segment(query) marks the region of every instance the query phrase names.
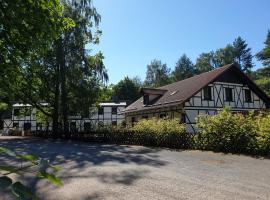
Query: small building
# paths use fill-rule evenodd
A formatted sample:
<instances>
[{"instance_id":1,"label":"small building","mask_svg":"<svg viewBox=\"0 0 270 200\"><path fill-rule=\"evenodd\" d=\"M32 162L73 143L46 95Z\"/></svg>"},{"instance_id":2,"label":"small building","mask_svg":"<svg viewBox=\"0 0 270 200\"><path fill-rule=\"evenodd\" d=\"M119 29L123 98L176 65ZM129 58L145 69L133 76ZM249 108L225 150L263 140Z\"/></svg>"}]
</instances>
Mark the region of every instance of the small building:
<instances>
[{"instance_id":1,"label":"small building","mask_svg":"<svg viewBox=\"0 0 270 200\"><path fill-rule=\"evenodd\" d=\"M71 116L68 117L70 131L79 132L89 131L108 125L116 126L120 125L124 118L124 116L122 113L126 106L126 102L102 102L97 106L89 108L89 116L83 117L79 115ZM0 125L0 131L5 133L10 130L17 131L48 131L52 130L52 123L45 124L40 122L37 117L37 109L32 107L30 104L15 103L10 111L4 111L9 114L3 115ZM47 106L47 103L43 103L42 106Z\"/></svg>"},{"instance_id":2,"label":"small building","mask_svg":"<svg viewBox=\"0 0 270 200\"><path fill-rule=\"evenodd\" d=\"M233 64L231 64L194 76L190 78L157 88L143 88L141 91L143 96L130 105L123 111L126 119L126 122L131 125L144 118L156 117L161 118L175 118L182 122L187 124L187 132L196 132L195 123L199 114L206 114L213 115L226 106L230 107L232 111L239 112L246 112L252 110L258 110L265 109L270 107L270 99L248 76L241 71L237 65Z\"/></svg>"}]
</instances>

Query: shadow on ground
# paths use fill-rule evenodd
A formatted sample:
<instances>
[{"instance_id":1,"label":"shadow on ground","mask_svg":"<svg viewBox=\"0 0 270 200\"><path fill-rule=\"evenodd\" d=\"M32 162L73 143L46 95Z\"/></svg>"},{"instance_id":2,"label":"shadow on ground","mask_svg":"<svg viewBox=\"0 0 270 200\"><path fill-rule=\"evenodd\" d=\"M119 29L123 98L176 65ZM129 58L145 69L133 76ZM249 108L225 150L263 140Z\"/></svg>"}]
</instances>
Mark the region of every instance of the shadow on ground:
<instances>
[{"instance_id":1,"label":"shadow on ground","mask_svg":"<svg viewBox=\"0 0 270 200\"><path fill-rule=\"evenodd\" d=\"M66 185L74 179L78 180L79 179L93 178L105 184L110 184L131 185L136 181L149 172L144 169L140 169L140 166L162 167L167 164L166 161L160 159L157 153L160 149L155 149L136 146L126 146L106 144L89 143L76 141L56 140L48 139L44 140L31 138L9 138L2 137L0 140L0 146L5 146L19 152L30 153L35 154L43 158L47 158L54 164L59 165L63 168L59 175ZM40 180L33 178L33 174L31 172L21 180L28 184L30 184L33 189L37 191ZM13 165L19 165L21 163L9 157L0 154L0 165L3 165L13 163ZM82 199L98 199L98 195L96 192L95 194L88 196ZM121 170L115 170L119 164L123 165L127 165L127 169ZM42 187L48 187L52 189L50 183L42 181ZM100 166L108 168L108 170L98 170ZM129 164L137 166L136 169L132 168L128 168Z\"/></svg>"}]
</instances>

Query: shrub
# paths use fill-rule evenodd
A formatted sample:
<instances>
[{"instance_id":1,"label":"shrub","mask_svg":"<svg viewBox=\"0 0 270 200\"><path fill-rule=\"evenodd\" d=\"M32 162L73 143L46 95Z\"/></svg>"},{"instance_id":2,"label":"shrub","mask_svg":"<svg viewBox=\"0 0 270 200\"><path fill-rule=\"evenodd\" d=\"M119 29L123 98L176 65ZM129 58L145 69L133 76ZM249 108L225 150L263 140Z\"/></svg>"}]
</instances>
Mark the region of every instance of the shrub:
<instances>
[{"instance_id":1,"label":"shrub","mask_svg":"<svg viewBox=\"0 0 270 200\"><path fill-rule=\"evenodd\" d=\"M253 151L256 139L255 124L253 121L253 113L249 113L249 115L245 116L239 113L232 113L229 108L225 108L216 115L200 115L197 119L197 128L199 129L199 133L195 136L194 140L197 148L201 149L217 151L240 153L250 153Z\"/></svg>"},{"instance_id":2,"label":"shrub","mask_svg":"<svg viewBox=\"0 0 270 200\"><path fill-rule=\"evenodd\" d=\"M174 148L186 148L190 147L190 143L192 135L186 132L186 129L185 124L180 124L178 120L174 119L162 119L152 118L150 119L143 119L138 122L131 130L135 132L136 135L137 133L137 138L147 145L160 146L162 146Z\"/></svg>"},{"instance_id":3,"label":"shrub","mask_svg":"<svg viewBox=\"0 0 270 200\"><path fill-rule=\"evenodd\" d=\"M261 154L263 154L270 155L270 114L269 112L267 113L261 113L255 118L256 132L256 142L257 152Z\"/></svg>"}]
</instances>

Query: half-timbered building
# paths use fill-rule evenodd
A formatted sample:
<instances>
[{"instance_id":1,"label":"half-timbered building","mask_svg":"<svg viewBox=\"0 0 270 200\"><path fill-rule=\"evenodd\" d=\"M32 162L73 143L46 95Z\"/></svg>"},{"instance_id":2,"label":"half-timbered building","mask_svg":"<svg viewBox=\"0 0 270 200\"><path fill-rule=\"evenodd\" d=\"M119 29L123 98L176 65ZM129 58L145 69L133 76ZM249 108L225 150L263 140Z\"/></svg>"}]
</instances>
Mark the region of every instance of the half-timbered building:
<instances>
[{"instance_id":1,"label":"half-timbered building","mask_svg":"<svg viewBox=\"0 0 270 200\"><path fill-rule=\"evenodd\" d=\"M270 99L248 76L241 71L237 65L233 64L230 64L211 71L194 76L190 78L157 88L143 88L141 91L143 96L127 107L124 111L125 117L128 124L133 124L143 118L157 117L162 118L176 118L187 124L187 130L190 132L196 132L195 123L199 114L205 114L214 115L221 109L226 106L230 107L232 111L239 112L246 112L252 110L256 110L265 109L270 107Z\"/></svg>"},{"instance_id":2,"label":"half-timbered building","mask_svg":"<svg viewBox=\"0 0 270 200\"><path fill-rule=\"evenodd\" d=\"M124 120L124 116L122 112L126 106L126 102L123 101L119 102L103 102L96 106L89 108L89 116L82 116L77 114L68 116L69 128L70 132L86 132L94 130L107 125L118 126ZM3 115L0 119L0 132L7 133L12 130L20 132L46 131L52 131L52 123L43 124L44 122L39 121L37 115L37 109L32 107L30 104L14 103L11 110L4 111L8 114ZM47 106L47 104L43 102L42 106Z\"/></svg>"}]
</instances>

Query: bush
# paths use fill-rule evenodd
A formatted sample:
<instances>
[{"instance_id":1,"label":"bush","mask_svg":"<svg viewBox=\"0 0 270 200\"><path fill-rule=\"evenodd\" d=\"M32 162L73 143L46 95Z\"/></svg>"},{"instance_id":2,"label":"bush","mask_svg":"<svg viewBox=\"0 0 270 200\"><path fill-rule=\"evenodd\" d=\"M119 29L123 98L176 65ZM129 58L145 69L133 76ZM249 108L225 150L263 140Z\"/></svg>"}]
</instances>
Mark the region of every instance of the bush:
<instances>
[{"instance_id":1,"label":"bush","mask_svg":"<svg viewBox=\"0 0 270 200\"><path fill-rule=\"evenodd\" d=\"M256 132L256 142L257 152L261 154L270 155L270 114L269 112L267 113L261 113L255 118Z\"/></svg>"},{"instance_id":2,"label":"bush","mask_svg":"<svg viewBox=\"0 0 270 200\"><path fill-rule=\"evenodd\" d=\"M242 114L238 113L232 113L229 108L225 108L216 115L200 115L197 119L197 128L199 129L199 133L195 137L194 139L196 147L200 149L228 152L239 153L252 153L255 145L256 145L256 127L253 121L253 113L249 113L246 117Z\"/></svg>"},{"instance_id":3,"label":"bush","mask_svg":"<svg viewBox=\"0 0 270 200\"><path fill-rule=\"evenodd\" d=\"M170 120L171 119L162 119L152 118L150 119L143 119L138 122L131 130L134 131L137 136L138 139L142 142L147 145L158 146L162 146L174 148L189 148L191 145L191 139L192 135L186 132L186 129L185 124L180 124L178 120L174 119Z\"/></svg>"}]
</instances>

